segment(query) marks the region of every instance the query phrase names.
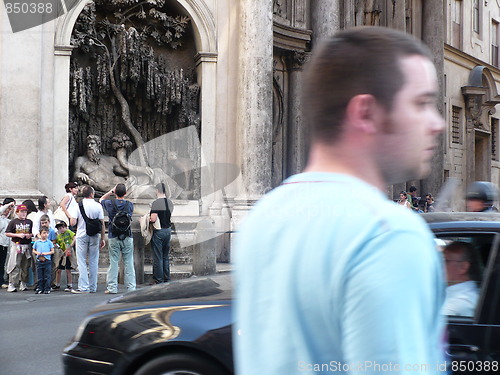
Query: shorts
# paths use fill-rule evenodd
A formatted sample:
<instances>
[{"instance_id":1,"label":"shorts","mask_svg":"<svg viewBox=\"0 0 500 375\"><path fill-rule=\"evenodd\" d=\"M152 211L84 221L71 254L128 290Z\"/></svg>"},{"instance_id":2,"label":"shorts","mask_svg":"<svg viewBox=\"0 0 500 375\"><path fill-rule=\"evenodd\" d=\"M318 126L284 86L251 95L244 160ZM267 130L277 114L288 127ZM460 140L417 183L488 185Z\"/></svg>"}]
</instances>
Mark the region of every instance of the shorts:
<instances>
[{"instance_id":1,"label":"shorts","mask_svg":"<svg viewBox=\"0 0 500 375\"><path fill-rule=\"evenodd\" d=\"M63 257L62 257L59 262L59 264L57 268L59 270L70 270L72 269L71 264L69 257ZM65 258L66 258L66 262L64 266L62 263Z\"/></svg>"}]
</instances>

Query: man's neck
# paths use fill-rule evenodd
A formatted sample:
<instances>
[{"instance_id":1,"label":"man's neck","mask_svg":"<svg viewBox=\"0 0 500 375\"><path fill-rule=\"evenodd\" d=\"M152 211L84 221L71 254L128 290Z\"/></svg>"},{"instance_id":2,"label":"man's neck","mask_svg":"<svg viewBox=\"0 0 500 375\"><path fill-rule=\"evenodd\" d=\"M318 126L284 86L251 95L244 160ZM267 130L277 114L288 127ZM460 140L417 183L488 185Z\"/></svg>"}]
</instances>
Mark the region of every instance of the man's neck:
<instances>
[{"instance_id":1,"label":"man's neck","mask_svg":"<svg viewBox=\"0 0 500 375\"><path fill-rule=\"evenodd\" d=\"M309 161L304 172L320 172L346 174L360 179L378 188L379 190L384 191L387 184L384 180L373 160L359 153L353 153L351 149L347 149L344 147L333 147L329 145L316 144L312 146L309 157Z\"/></svg>"}]
</instances>

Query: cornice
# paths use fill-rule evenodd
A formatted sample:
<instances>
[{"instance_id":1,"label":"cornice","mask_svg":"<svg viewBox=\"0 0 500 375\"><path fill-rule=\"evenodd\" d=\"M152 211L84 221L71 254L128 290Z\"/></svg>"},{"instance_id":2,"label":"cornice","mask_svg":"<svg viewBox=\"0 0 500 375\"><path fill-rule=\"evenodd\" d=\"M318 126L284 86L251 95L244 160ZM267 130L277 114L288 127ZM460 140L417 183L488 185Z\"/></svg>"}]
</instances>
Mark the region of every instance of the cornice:
<instances>
[{"instance_id":1,"label":"cornice","mask_svg":"<svg viewBox=\"0 0 500 375\"><path fill-rule=\"evenodd\" d=\"M488 68L498 79L500 82L500 69L486 62L466 53L466 52L460 50L445 43L444 48L444 56L445 60L449 61L469 70L471 70L477 66L484 66Z\"/></svg>"}]
</instances>

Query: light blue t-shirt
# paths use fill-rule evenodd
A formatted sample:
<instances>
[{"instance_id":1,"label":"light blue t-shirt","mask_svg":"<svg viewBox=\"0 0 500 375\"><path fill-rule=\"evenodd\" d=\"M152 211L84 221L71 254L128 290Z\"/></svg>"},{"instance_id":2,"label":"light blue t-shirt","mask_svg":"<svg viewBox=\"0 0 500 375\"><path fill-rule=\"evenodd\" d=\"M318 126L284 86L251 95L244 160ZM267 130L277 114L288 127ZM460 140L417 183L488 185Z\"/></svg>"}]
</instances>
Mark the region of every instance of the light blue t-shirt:
<instances>
[{"instance_id":1,"label":"light blue t-shirt","mask_svg":"<svg viewBox=\"0 0 500 375\"><path fill-rule=\"evenodd\" d=\"M44 241L40 240L35 241L32 248L38 252L45 253L49 253L54 246L52 242L52 241L48 240L48 239ZM51 260L51 258L52 254L45 254L43 255L47 260ZM38 254L37 259L40 258Z\"/></svg>"},{"instance_id":2,"label":"light blue t-shirt","mask_svg":"<svg viewBox=\"0 0 500 375\"><path fill-rule=\"evenodd\" d=\"M386 373L427 374L439 373L444 362L444 323L440 313L444 298L444 280L442 259L434 244L433 236L420 216L390 201L376 188L350 176L327 173L306 173L293 176L262 199L248 216L237 236L235 255L236 264L235 341L237 374L242 375L275 375L343 373L378 374Z\"/></svg>"}]
</instances>

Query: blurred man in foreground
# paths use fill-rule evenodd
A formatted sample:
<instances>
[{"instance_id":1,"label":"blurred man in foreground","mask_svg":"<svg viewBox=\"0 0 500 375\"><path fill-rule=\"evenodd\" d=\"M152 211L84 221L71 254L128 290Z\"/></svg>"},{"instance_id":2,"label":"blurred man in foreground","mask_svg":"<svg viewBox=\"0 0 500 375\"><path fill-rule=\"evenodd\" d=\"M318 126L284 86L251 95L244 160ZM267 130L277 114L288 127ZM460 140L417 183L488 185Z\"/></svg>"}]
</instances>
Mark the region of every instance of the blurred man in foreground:
<instances>
[{"instance_id":1,"label":"blurred man in foreground","mask_svg":"<svg viewBox=\"0 0 500 375\"><path fill-rule=\"evenodd\" d=\"M443 131L444 123L436 108L438 88L436 73L426 48L409 36L390 29L371 27L341 31L316 50L306 72L303 108L308 121L311 144L308 164L305 171L286 180L257 204L239 232L236 253L236 347L237 371L239 375L260 374L287 375L298 373L360 372L364 374L397 372L419 364L430 364L423 372L420 366L418 373L438 373L436 364L444 361L442 343L444 325L440 314L444 297L444 283L442 261L434 245L432 234L418 215L389 201L385 194L387 184L422 178L429 172L438 134Z\"/></svg>"}]
</instances>

